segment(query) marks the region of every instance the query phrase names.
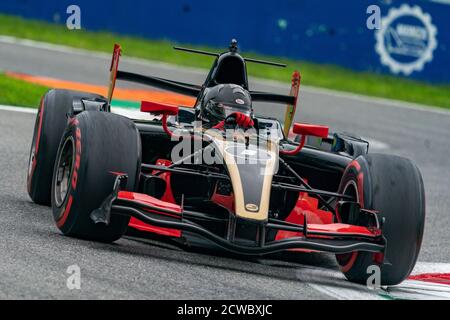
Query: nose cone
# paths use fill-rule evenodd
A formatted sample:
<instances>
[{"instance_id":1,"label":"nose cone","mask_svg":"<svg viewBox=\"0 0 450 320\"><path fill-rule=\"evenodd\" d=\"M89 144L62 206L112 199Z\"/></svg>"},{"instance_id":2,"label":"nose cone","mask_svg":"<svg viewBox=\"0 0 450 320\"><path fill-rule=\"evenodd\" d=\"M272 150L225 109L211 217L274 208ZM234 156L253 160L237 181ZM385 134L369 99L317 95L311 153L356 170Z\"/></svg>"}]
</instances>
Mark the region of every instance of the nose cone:
<instances>
[{"instance_id":1,"label":"nose cone","mask_svg":"<svg viewBox=\"0 0 450 320\"><path fill-rule=\"evenodd\" d=\"M214 142L217 148L221 154L225 165L229 173L235 199L235 215L241 218L263 222L268 220L269 204L273 176L276 172L278 168L278 143L272 140L260 139L256 134L248 138L248 143L245 143L246 138L240 139L237 137L230 141L219 138Z\"/></svg>"}]
</instances>

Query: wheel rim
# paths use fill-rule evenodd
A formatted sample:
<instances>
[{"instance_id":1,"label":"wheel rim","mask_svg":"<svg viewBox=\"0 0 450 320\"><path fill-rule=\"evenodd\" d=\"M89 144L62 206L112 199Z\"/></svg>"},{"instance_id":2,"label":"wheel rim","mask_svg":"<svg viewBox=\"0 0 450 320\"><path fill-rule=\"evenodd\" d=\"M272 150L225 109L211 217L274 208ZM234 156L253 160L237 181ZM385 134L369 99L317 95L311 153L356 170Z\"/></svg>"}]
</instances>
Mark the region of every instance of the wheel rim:
<instances>
[{"instance_id":1,"label":"wheel rim","mask_svg":"<svg viewBox=\"0 0 450 320\"><path fill-rule=\"evenodd\" d=\"M351 181L348 181L344 188L342 193L347 196L349 196L356 200L356 203L360 203L358 188L357 183L353 180L349 180ZM344 221L341 216L340 218L342 223L348 223L348 221Z\"/></svg>"},{"instance_id":2,"label":"wheel rim","mask_svg":"<svg viewBox=\"0 0 450 320\"><path fill-rule=\"evenodd\" d=\"M57 160L57 170L55 174L54 181L55 188L54 189L54 195L55 203L57 207L61 207L65 201L69 192L70 188L70 182L72 178L73 166L73 162L75 151L75 146L74 141L72 137L68 137L65 141L60 154Z\"/></svg>"},{"instance_id":3,"label":"wheel rim","mask_svg":"<svg viewBox=\"0 0 450 320\"><path fill-rule=\"evenodd\" d=\"M358 188L358 187L355 181L354 180L349 180L344 188L343 193L345 195L351 196L355 198L357 203L360 203Z\"/></svg>"}]
</instances>

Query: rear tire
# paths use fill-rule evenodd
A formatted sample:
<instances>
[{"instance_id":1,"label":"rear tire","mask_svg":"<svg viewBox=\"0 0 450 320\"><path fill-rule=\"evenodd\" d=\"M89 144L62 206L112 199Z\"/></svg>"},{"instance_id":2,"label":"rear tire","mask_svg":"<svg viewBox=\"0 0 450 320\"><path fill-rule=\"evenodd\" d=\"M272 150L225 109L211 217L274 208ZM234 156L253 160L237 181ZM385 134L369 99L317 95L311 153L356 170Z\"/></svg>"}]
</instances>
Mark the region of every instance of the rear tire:
<instances>
[{"instance_id":1,"label":"rear tire","mask_svg":"<svg viewBox=\"0 0 450 320\"><path fill-rule=\"evenodd\" d=\"M96 224L91 220L90 215L94 210L100 207L105 199L112 193L114 184L117 174L126 174L128 178L125 190L130 191L135 191L140 171L141 151L140 135L132 121L124 117L106 112L88 111L80 114L71 120L64 134L59 148L53 176L52 193L52 203L54 219L58 228L66 235L95 241L110 242L117 240L125 233L130 218L122 215L112 215L108 225Z\"/></svg>"},{"instance_id":2,"label":"rear tire","mask_svg":"<svg viewBox=\"0 0 450 320\"><path fill-rule=\"evenodd\" d=\"M387 246L384 257L386 263L382 265L383 255L366 252L357 252L337 255L337 261L348 280L366 285L368 277L374 273L368 270L368 266L379 265L381 273L381 285L394 285L400 283L409 276L416 262L420 250L423 234L425 218L425 198L423 182L419 169L408 159L396 156L380 154L368 154L359 157L350 163L345 171L340 184L339 192L355 196L363 209L377 210L380 221L385 220L382 229L383 235L387 242ZM348 217L337 217L344 223L355 223L355 221L348 221Z\"/></svg>"},{"instance_id":3,"label":"rear tire","mask_svg":"<svg viewBox=\"0 0 450 320\"><path fill-rule=\"evenodd\" d=\"M37 114L30 153L28 170L27 175L27 189L31 199L36 203L44 205L51 205L51 189L53 169L60 141L67 124L68 114L73 114L73 100L82 98L86 99L99 98L103 97L93 94L75 91L54 89L47 92L42 99Z\"/></svg>"}]
</instances>

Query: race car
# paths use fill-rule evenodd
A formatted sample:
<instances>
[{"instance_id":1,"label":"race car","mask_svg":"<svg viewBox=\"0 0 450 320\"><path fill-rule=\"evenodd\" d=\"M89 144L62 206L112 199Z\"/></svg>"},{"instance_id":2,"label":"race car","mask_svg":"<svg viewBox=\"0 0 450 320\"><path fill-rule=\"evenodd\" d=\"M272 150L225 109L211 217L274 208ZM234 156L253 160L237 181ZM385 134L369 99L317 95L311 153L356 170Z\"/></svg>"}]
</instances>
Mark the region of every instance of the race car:
<instances>
[{"instance_id":1,"label":"race car","mask_svg":"<svg viewBox=\"0 0 450 320\"><path fill-rule=\"evenodd\" d=\"M327 126L304 123L293 123L301 80L299 72L293 72L291 90L285 95L250 90L246 68L247 63L260 63L281 67L286 65L242 57L234 39L226 52L216 53L176 47L182 51L213 56L214 62L203 84L198 85L118 70L121 47L115 44L110 70L110 83L107 97L91 93L53 89L42 98L36 120L30 154L27 181L28 194L36 204L51 205L56 226L64 235L103 242L113 242L132 230L142 234L155 234L173 239L188 246L228 251L242 255L262 255L287 251L332 253L345 276L352 282L365 284L375 267L379 268L382 285L395 285L404 280L414 267L421 245L424 228L425 210L424 187L420 171L412 161L399 156L368 153L370 143L354 135L330 132ZM196 97L194 106L179 106L151 101L141 101L140 116L128 117L115 113L111 106L116 80L130 81ZM283 123L276 119L257 116L257 102L272 103L275 114L286 112Z\"/></svg>"}]
</instances>

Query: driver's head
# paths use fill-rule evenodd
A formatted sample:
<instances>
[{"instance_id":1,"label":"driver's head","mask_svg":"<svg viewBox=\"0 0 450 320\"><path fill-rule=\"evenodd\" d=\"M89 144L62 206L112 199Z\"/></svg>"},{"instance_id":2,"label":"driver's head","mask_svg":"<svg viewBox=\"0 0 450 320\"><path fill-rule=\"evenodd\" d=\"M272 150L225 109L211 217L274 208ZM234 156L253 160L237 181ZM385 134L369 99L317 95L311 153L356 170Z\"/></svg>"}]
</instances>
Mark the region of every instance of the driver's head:
<instances>
[{"instance_id":1,"label":"driver's head","mask_svg":"<svg viewBox=\"0 0 450 320\"><path fill-rule=\"evenodd\" d=\"M248 91L237 85L233 84L221 84L208 89L202 101L200 109L200 117L202 121L207 122L208 126L213 126L223 120L228 116L234 113L239 112L252 117L252 106L251 97Z\"/></svg>"}]
</instances>

